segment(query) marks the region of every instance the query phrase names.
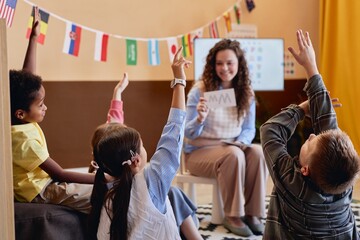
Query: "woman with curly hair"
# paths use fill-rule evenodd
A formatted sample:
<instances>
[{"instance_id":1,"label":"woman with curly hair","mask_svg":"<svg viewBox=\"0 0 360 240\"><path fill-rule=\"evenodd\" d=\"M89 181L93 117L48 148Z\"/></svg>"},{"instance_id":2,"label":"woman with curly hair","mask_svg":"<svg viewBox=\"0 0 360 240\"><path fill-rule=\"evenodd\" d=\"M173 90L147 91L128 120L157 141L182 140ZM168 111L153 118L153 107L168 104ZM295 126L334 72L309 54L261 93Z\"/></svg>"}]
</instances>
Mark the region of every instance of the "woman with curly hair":
<instances>
[{"instance_id":1,"label":"woman with curly hair","mask_svg":"<svg viewBox=\"0 0 360 240\"><path fill-rule=\"evenodd\" d=\"M262 150L260 145L251 144L256 132L255 123L255 96L251 84L247 63L239 42L235 40L223 39L217 43L209 52L206 58L206 62L201 80L195 83L188 95L187 104L187 115L185 133L185 142L184 149L187 169L194 175L205 177L216 178L220 187L224 208L225 218L223 224L227 229L236 234L244 237L263 233L264 226L260 219L265 216L266 179L268 174ZM236 103L235 107L209 108L203 92L220 90L234 88ZM232 142L235 144L225 144L224 142Z\"/></svg>"}]
</instances>

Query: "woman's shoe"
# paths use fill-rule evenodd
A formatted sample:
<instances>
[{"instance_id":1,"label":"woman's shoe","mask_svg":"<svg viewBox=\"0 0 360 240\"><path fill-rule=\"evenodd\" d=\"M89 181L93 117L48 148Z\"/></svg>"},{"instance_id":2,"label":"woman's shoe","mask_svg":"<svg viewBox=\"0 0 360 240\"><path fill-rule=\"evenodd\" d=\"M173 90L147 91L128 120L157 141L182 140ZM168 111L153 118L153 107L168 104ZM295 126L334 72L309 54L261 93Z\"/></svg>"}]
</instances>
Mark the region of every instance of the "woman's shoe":
<instances>
[{"instance_id":1,"label":"woman's shoe","mask_svg":"<svg viewBox=\"0 0 360 240\"><path fill-rule=\"evenodd\" d=\"M223 224L224 227L233 233L240 236L244 237L248 237L253 235L253 233L249 227L245 224L245 226L243 227L238 227L232 226L229 222L227 218L225 218Z\"/></svg>"},{"instance_id":2,"label":"woman's shoe","mask_svg":"<svg viewBox=\"0 0 360 240\"><path fill-rule=\"evenodd\" d=\"M251 230L255 235L263 235L265 227L263 223L255 224L253 222L249 221L250 220L246 217L242 218L243 222L247 224Z\"/></svg>"}]
</instances>

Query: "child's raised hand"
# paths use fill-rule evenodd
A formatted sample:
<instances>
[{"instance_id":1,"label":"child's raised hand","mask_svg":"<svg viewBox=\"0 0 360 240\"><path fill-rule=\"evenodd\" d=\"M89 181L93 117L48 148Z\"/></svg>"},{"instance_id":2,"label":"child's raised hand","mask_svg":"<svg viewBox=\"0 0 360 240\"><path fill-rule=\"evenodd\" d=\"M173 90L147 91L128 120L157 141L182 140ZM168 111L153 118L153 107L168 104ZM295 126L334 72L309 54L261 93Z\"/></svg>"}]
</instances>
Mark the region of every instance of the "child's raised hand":
<instances>
[{"instance_id":1,"label":"child's raised hand","mask_svg":"<svg viewBox=\"0 0 360 240\"><path fill-rule=\"evenodd\" d=\"M191 64L191 61L187 60L183 57L181 51L182 53L183 46L181 46L177 51L174 57L174 59L172 65L171 65L173 73L175 78L182 79L186 80L186 76L185 74L184 67L187 68L189 67L189 64Z\"/></svg>"},{"instance_id":2,"label":"child's raised hand","mask_svg":"<svg viewBox=\"0 0 360 240\"><path fill-rule=\"evenodd\" d=\"M288 48L288 49L298 63L304 67L308 75L308 79L314 75L319 73L317 68L315 52L308 32L307 31L304 35L302 30L298 30L296 34L297 34L297 38L298 46L299 48L298 53L291 47Z\"/></svg>"},{"instance_id":3,"label":"child's raised hand","mask_svg":"<svg viewBox=\"0 0 360 240\"><path fill-rule=\"evenodd\" d=\"M122 93L128 85L129 83L128 76L129 75L125 72L123 76L123 79L119 81L119 83L115 86L113 96L113 100L121 100L121 95Z\"/></svg>"},{"instance_id":4,"label":"child's raised hand","mask_svg":"<svg viewBox=\"0 0 360 240\"><path fill-rule=\"evenodd\" d=\"M40 27L41 17L38 6L34 6L34 14L32 26L31 36L36 37L38 37L40 34Z\"/></svg>"}]
</instances>

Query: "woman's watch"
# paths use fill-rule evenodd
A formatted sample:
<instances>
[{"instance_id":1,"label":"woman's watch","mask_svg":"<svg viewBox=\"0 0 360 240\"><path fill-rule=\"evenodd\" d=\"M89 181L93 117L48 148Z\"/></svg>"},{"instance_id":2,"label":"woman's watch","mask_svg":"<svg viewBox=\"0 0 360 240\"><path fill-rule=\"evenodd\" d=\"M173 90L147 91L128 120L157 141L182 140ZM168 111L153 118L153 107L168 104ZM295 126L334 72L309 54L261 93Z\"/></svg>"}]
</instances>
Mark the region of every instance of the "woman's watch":
<instances>
[{"instance_id":1,"label":"woman's watch","mask_svg":"<svg viewBox=\"0 0 360 240\"><path fill-rule=\"evenodd\" d=\"M186 86L186 80L182 79L175 78L171 81L170 86L172 88L174 88L176 84L180 84L184 86L185 88Z\"/></svg>"}]
</instances>

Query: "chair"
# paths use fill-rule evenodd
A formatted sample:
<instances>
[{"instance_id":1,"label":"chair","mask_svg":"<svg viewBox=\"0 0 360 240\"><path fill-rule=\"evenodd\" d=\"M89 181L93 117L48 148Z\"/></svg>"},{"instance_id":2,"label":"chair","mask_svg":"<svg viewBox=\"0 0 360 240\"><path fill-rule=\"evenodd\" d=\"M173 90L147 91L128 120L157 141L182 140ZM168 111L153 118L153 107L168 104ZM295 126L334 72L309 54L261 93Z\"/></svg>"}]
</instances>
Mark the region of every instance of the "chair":
<instances>
[{"instance_id":1,"label":"chair","mask_svg":"<svg viewBox=\"0 0 360 240\"><path fill-rule=\"evenodd\" d=\"M223 204L221 195L219 187L217 181L217 179L213 178L200 177L193 175L186 169L185 162L185 157L183 152L181 155L179 171L175 177L175 181L180 188L184 191L184 183L188 184L188 190L187 194L190 199L196 204L196 193L195 184L212 184L212 204L211 223L216 224L222 224L224 219Z\"/></svg>"}]
</instances>

